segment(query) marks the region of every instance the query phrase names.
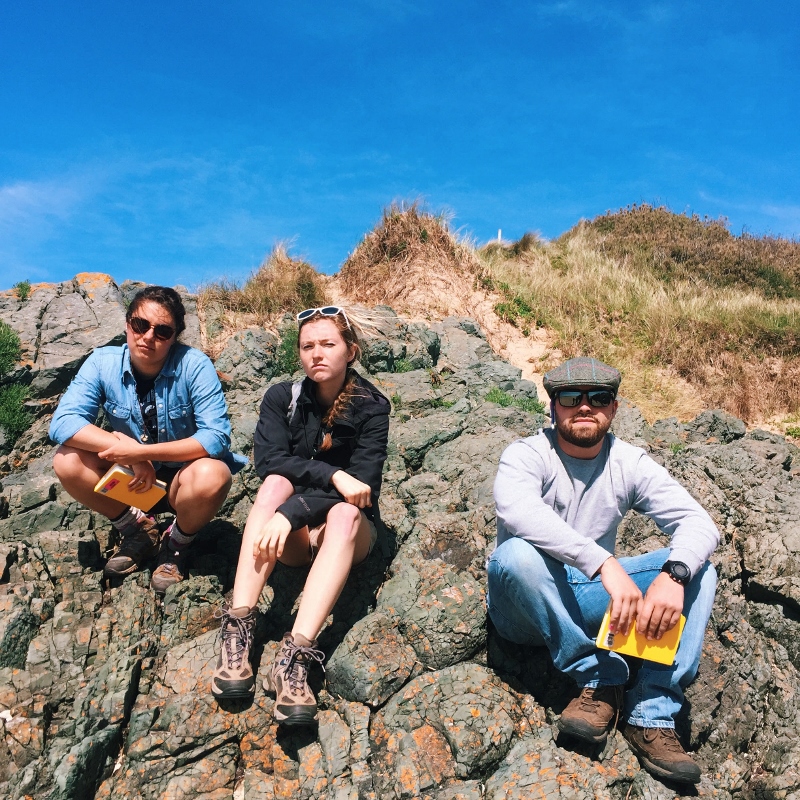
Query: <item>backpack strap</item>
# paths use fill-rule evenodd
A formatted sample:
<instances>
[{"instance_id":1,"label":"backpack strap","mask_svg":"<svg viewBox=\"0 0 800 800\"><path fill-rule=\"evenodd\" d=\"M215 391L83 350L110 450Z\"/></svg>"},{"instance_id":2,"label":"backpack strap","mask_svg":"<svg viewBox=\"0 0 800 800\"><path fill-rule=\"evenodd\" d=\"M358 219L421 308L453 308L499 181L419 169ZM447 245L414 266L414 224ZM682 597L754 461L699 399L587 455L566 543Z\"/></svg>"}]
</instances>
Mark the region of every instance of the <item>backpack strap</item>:
<instances>
[{"instance_id":1,"label":"backpack strap","mask_svg":"<svg viewBox=\"0 0 800 800\"><path fill-rule=\"evenodd\" d=\"M293 417L302 388L303 381L299 380L292 384L291 399L287 412L287 421L290 423Z\"/></svg>"}]
</instances>

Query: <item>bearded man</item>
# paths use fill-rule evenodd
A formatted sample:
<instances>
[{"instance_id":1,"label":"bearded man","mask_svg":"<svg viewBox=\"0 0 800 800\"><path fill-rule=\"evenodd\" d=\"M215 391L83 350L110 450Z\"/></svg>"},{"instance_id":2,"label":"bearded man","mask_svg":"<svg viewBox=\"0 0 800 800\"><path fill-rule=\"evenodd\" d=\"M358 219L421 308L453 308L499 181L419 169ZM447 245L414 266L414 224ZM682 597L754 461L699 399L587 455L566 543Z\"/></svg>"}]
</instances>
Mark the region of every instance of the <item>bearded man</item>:
<instances>
[{"instance_id":1,"label":"bearded man","mask_svg":"<svg viewBox=\"0 0 800 800\"><path fill-rule=\"evenodd\" d=\"M558 727L564 733L601 746L616 723L621 720L623 734L647 771L660 778L687 783L699 782L700 769L678 740L674 728L686 687L697 674L705 629L712 609L717 574L708 560L718 543L720 534L710 517L686 490L641 449L617 439L609 430L618 407L619 371L595 359L582 357L569 360L544 375L544 387L550 397L552 428L511 444L503 453L494 487L497 515L497 545L488 563L488 611L499 635L518 644L546 644L556 667L573 678L582 691L562 713ZM631 682L628 662L619 654L598 648L594 642L609 602L611 630L628 634L632 626L649 640L658 640L685 615L686 623L673 665L667 666L644 660ZM629 509L648 516L670 539L670 547L634 557L614 557L617 527Z\"/></svg>"}]
</instances>

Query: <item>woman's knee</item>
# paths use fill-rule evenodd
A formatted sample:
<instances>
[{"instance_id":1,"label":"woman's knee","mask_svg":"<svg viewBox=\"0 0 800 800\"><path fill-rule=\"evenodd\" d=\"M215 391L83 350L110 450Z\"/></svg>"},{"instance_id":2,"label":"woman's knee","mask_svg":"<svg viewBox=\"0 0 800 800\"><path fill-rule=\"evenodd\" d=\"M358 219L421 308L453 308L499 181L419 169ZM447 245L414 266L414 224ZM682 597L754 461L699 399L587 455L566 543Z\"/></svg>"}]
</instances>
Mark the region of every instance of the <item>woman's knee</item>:
<instances>
[{"instance_id":1,"label":"woman's knee","mask_svg":"<svg viewBox=\"0 0 800 800\"><path fill-rule=\"evenodd\" d=\"M102 468L101 461L95 454L88 451L82 451L77 448L61 445L55 453L53 461L53 468L56 475L62 483L81 477L88 468L96 472Z\"/></svg>"},{"instance_id":2,"label":"woman's knee","mask_svg":"<svg viewBox=\"0 0 800 800\"><path fill-rule=\"evenodd\" d=\"M203 458L192 462L184 468L180 483L190 485L195 496L209 497L221 493L228 494L232 481L230 470L224 462L210 458Z\"/></svg>"},{"instance_id":3,"label":"woman's knee","mask_svg":"<svg viewBox=\"0 0 800 800\"><path fill-rule=\"evenodd\" d=\"M256 497L256 503L266 505L278 503L279 505L289 499L294 493L294 488L291 482L282 476L278 475L268 475L260 487Z\"/></svg>"},{"instance_id":4,"label":"woman's knee","mask_svg":"<svg viewBox=\"0 0 800 800\"><path fill-rule=\"evenodd\" d=\"M342 539L351 540L355 540L362 521L362 514L361 509L349 503L337 503L328 513L326 521L326 540L333 536Z\"/></svg>"}]
</instances>

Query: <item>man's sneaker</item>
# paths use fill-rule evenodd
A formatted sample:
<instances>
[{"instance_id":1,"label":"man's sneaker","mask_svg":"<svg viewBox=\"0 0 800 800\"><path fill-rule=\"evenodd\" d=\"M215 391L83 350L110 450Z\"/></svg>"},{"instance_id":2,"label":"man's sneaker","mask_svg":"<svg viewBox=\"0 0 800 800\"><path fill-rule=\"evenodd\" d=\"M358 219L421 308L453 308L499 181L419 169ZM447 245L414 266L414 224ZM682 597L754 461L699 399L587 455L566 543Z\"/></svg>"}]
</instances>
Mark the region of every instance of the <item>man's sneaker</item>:
<instances>
[{"instance_id":1,"label":"man's sneaker","mask_svg":"<svg viewBox=\"0 0 800 800\"><path fill-rule=\"evenodd\" d=\"M252 609L247 607L232 608L226 604L221 610L220 652L216 668L211 681L211 693L218 699L251 698L254 693L255 678L249 661L255 625L255 616Z\"/></svg>"},{"instance_id":2,"label":"man's sneaker","mask_svg":"<svg viewBox=\"0 0 800 800\"><path fill-rule=\"evenodd\" d=\"M633 752L638 756L646 770L656 777L682 783L698 783L701 776L700 768L685 751L672 728L645 728L628 724L624 727L623 734Z\"/></svg>"},{"instance_id":3,"label":"man's sneaker","mask_svg":"<svg viewBox=\"0 0 800 800\"><path fill-rule=\"evenodd\" d=\"M117 550L107 562L104 569L104 576L109 577L122 577L133 573L140 569L142 565L155 556L159 551L160 531L157 524L153 518L143 515L135 524L131 526L123 533L122 540Z\"/></svg>"},{"instance_id":4,"label":"man's sneaker","mask_svg":"<svg viewBox=\"0 0 800 800\"><path fill-rule=\"evenodd\" d=\"M151 587L156 593L164 594L170 586L183 580L189 574L187 565L188 557L186 548L174 549L167 531L162 542L156 565L151 578Z\"/></svg>"},{"instance_id":5,"label":"man's sneaker","mask_svg":"<svg viewBox=\"0 0 800 800\"><path fill-rule=\"evenodd\" d=\"M323 652L315 648L317 641L311 642L299 634L285 633L272 667L265 681L265 688L275 693L274 718L278 723L290 726L312 725L316 721L317 709L316 699L308 684L308 670L314 660L321 664L325 657Z\"/></svg>"},{"instance_id":6,"label":"man's sneaker","mask_svg":"<svg viewBox=\"0 0 800 800\"><path fill-rule=\"evenodd\" d=\"M558 724L560 732L600 745L605 743L609 731L616 724L623 699L624 686L610 686L584 687L578 697L572 700L562 714Z\"/></svg>"}]
</instances>

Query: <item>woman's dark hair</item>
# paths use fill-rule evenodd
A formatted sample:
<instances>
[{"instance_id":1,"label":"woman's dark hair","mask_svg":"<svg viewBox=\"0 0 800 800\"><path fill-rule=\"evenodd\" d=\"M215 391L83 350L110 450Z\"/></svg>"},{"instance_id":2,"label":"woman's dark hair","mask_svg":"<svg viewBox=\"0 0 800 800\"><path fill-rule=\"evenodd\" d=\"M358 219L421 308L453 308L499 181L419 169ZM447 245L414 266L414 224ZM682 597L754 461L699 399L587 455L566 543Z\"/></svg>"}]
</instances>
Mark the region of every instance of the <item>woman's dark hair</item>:
<instances>
[{"instance_id":1,"label":"woman's dark hair","mask_svg":"<svg viewBox=\"0 0 800 800\"><path fill-rule=\"evenodd\" d=\"M130 321L143 303L148 301L156 303L166 309L172 316L176 330L176 338L185 330L185 309L179 294L173 288L161 286L147 286L134 296L126 312L126 322Z\"/></svg>"}]
</instances>

